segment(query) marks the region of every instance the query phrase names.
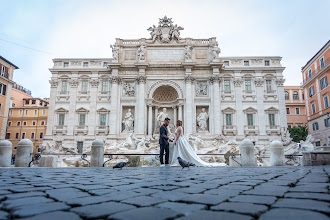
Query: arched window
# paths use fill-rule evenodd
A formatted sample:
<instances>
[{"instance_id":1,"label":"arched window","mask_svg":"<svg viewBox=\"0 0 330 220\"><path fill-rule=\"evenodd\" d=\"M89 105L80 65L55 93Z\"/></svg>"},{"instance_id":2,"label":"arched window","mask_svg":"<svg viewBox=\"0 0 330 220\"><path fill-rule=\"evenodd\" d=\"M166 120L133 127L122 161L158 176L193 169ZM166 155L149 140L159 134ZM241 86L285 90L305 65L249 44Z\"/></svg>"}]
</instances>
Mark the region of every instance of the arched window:
<instances>
[{"instance_id":1,"label":"arched window","mask_svg":"<svg viewBox=\"0 0 330 220\"><path fill-rule=\"evenodd\" d=\"M285 93L285 100L289 100L289 94L286 90Z\"/></svg>"},{"instance_id":2,"label":"arched window","mask_svg":"<svg viewBox=\"0 0 330 220\"><path fill-rule=\"evenodd\" d=\"M298 92L296 91L294 91L293 94L293 100L299 100Z\"/></svg>"}]
</instances>

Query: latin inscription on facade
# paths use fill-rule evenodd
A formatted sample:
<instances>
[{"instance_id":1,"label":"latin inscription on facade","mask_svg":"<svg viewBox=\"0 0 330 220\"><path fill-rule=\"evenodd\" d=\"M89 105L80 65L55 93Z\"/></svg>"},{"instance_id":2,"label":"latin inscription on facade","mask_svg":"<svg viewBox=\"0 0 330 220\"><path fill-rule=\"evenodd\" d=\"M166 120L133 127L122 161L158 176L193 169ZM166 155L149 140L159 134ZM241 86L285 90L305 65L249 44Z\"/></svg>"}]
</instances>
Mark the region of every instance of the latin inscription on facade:
<instances>
[{"instance_id":1,"label":"latin inscription on facade","mask_svg":"<svg viewBox=\"0 0 330 220\"><path fill-rule=\"evenodd\" d=\"M136 58L136 51L134 50L126 50L125 53L125 60L135 60Z\"/></svg>"},{"instance_id":2,"label":"latin inscription on facade","mask_svg":"<svg viewBox=\"0 0 330 220\"><path fill-rule=\"evenodd\" d=\"M196 50L196 59L207 59L207 51L205 50Z\"/></svg>"},{"instance_id":3,"label":"latin inscription on facade","mask_svg":"<svg viewBox=\"0 0 330 220\"><path fill-rule=\"evenodd\" d=\"M182 49L148 49L148 59L151 60L159 61L170 60L184 60L184 50Z\"/></svg>"}]
</instances>

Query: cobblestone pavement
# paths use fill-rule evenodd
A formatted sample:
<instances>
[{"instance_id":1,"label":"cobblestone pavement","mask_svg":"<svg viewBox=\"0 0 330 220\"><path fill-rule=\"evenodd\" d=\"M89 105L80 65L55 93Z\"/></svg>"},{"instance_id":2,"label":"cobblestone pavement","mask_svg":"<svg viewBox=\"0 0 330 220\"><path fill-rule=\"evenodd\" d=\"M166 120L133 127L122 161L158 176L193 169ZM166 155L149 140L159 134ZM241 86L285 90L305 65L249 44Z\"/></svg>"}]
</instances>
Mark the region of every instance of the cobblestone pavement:
<instances>
[{"instance_id":1,"label":"cobblestone pavement","mask_svg":"<svg viewBox=\"0 0 330 220\"><path fill-rule=\"evenodd\" d=\"M178 219L182 220L225 219L329 219L330 213L329 177L330 171L330 166L320 166L318 167L256 167L252 168L216 167L205 168L197 167L182 170L177 167L147 168L125 168L121 170L114 170L110 168L0 168L0 219L52 219L56 220L95 219Z\"/></svg>"}]
</instances>

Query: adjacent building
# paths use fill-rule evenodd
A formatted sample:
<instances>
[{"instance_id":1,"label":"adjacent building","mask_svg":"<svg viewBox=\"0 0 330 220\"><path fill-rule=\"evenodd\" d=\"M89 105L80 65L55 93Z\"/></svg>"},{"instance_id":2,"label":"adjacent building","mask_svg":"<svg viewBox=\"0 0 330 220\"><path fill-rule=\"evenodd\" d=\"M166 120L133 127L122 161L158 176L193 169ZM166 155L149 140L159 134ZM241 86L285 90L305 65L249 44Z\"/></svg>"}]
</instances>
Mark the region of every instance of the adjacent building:
<instances>
[{"instance_id":1,"label":"adjacent building","mask_svg":"<svg viewBox=\"0 0 330 220\"><path fill-rule=\"evenodd\" d=\"M302 69L303 82L302 86L304 90L306 107L308 120L309 134L311 134L315 137L316 141L316 146L330 146L330 101L329 103L330 89L329 83L330 75L330 41L328 41L306 64Z\"/></svg>"},{"instance_id":2,"label":"adjacent building","mask_svg":"<svg viewBox=\"0 0 330 220\"><path fill-rule=\"evenodd\" d=\"M11 102L10 107L20 107L24 105L24 98L33 98L31 94L31 91L18 84L14 82L11 92Z\"/></svg>"},{"instance_id":3,"label":"adjacent building","mask_svg":"<svg viewBox=\"0 0 330 220\"><path fill-rule=\"evenodd\" d=\"M165 17L160 19L158 27L150 28L152 38L128 39L117 39L112 48L113 58L99 59L95 58L87 59L53 59L54 66L49 70L52 74L50 82L51 90L47 132L44 145L60 146L81 152L85 150L95 138L103 139L107 144L124 140L132 131L137 137L156 138L160 122L166 115L172 119L170 129L173 134L175 129L173 125L177 119L183 120L185 134L200 135L207 141L212 141L221 139L239 141L249 137L258 144L265 146L272 140L280 139L281 130L287 127L284 95L282 58L278 56L228 57L218 57L220 50L216 38L197 39L180 37L180 32L183 28L173 24L170 18Z\"/></svg>"},{"instance_id":4,"label":"adjacent building","mask_svg":"<svg viewBox=\"0 0 330 220\"><path fill-rule=\"evenodd\" d=\"M291 128L295 126L308 126L308 122L306 113L305 102L305 96L303 90L300 86L285 86L284 89L285 97L285 101L287 118L287 122L288 128Z\"/></svg>"},{"instance_id":5,"label":"adjacent building","mask_svg":"<svg viewBox=\"0 0 330 220\"><path fill-rule=\"evenodd\" d=\"M34 152L36 152L40 144L42 144L43 139L46 132L47 119L48 115L48 101L38 98L22 98L23 103L22 106L17 106L9 108L8 124L7 129L6 137L5 138L12 142L13 148L13 155L16 155L16 148L20 140L26 138L30 139L33 143L34 147Z\"/></svg>"},{"instance_id":6,"label":"adjacent building","mask_svg":"<svg viewBox=\"0 0 330 220\"><path fill-rule=\"evenodd\" d=\"M6 59L4 57L0 56L0 139L4 139L6 134L6 130L8 118L8 113L10 105L11 97L11 92L13 84L14 84L13 79L14 70L19 68L18 67Z\"/></svg>"}]
</instances>

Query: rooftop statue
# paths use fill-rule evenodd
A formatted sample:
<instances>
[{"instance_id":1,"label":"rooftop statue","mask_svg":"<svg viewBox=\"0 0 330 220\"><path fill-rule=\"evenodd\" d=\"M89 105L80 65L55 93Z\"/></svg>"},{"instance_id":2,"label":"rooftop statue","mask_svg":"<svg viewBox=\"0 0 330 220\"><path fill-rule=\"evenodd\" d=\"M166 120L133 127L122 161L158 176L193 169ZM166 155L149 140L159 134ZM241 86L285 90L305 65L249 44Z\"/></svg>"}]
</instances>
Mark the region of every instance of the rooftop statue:
<instances>
[{"instance_id":1,"label":"rooftop statue","mask_svg":"<svg viewBox=\"0 0 330 220\"><path fill-rule=\"evenodd\" d=\"M180 30L184 30L184 28L175 24L176 25L173 25L172 18L167 18L167 16L164 17L159 19L159 25L156 27L154 24L153 26L148 28L147 30L152 32L150 33L152 42L154 42L158 39L159 40L163 43L168 43L172 41L173 40L179 41L180 39Z\"/></svg>"}]
</instances>

